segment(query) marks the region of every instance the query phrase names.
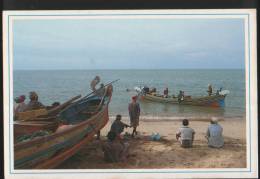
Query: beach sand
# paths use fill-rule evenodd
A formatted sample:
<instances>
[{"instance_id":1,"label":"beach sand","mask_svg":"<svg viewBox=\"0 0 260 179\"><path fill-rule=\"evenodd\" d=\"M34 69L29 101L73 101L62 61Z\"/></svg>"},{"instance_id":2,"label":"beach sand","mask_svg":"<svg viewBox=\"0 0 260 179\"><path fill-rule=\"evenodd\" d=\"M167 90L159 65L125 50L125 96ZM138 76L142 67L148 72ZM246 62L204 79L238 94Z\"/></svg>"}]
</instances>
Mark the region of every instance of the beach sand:
<instances>
[{"instance_id":1,"label":"beach sand","mask_svg":"<svg viewBox=\"0 0 260 179\"><path fill-rule=\"evenodd\" d=\"M126 140L130 145L130 155L127 162L123 163L106 163L103 159L103 153L101 147L102 141L106 140L106 135L109 129L114 118L109 118L113 120L109 121L105 128L102 129L101 134L101 141L95 140L85 146L77 153L58 167L60 169L123 169L167 168L246 168L246 120L226 120L218 122L222 125L225 143L224 147L220 149L209 148L206 143L205 134L209 121L190 120L190 126L196 131L195 140L192 148L181 148L175 137L175 133L181 125L181 121L157 120L141 119L138 129L139 135L133 139ZM156 133L158 132L162 137L160 141L153 141L149 138L153 132ZM124 131L131 133L132 128L128 128ZM123 121L127 123L129 121Z\"/></svg>"}]
</instances>

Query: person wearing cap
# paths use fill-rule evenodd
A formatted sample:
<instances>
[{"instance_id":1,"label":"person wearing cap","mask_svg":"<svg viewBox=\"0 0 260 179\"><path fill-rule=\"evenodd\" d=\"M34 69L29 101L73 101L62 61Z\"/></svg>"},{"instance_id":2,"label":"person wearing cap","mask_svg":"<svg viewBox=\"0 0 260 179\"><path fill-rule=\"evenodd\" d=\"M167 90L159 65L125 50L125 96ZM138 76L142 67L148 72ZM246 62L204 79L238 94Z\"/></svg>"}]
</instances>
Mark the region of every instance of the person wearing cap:
<instances>
[{"instance_id":1,"label":"person wearing cap","mask_svg":"<svg viewBox=\"0 0 260 179\"><path fill-rule=\"evenodd\" d=\"M107 135L108 140L106 142L102 144L102 148L104 155L104 159L105 161L110 163L121 162L126 162L127 157L129 153L129 144L127 143L123 143L117 139L117 134L113 131L109 131Z\"/></svg>"},{"instance_id":2,"label":"person wearing cap","mask_svg":"<svg viewBox=\"0 0 260 179\"><path fill-rule=\"evenodd\" d=\"M100 82L100 78L101 77L97 76L91 81L90 87L91 86L92 91L96 91L97 89L96 90L96 85Z\"/></svg>"},{"instance_id":3,"label":"person wearing cap","mask_svg":"<svg viewBox=\"0 0 260 179\"><path fill-rule=\"evenodd\" d=\"M112 131L116 133L119 138L120 138L120 134L124 131L124 128L130 127L130 126L126 124L121 121L122 116L118 114L116 117L116 120L112 123L110 131Z\"/></svg>"},{"instance_id":4,"label":"person wearing cap","mask_svg":"<svg viewBox=\"0 0 260 179\"><path fill-rule=\"evenodd\" d=\"M25 95L21 95L20 97L15 98L14 111L14 116L15 116L20 112L21 112L25 111L26 107L26 106L25 102L24 102L26 98Z\"/></svg>"},{"instance_id":5,"label":"person wearing cap","mask_svg":"<svg viewBox=\"0 0 260 179\"><path fill-rule=\"evenodd\" d=\"M45 107L42 103L38 101L38 95L37 93L33 91L34 92L30 92L29 95L30 101L27 105L26 110L34 110L38 109L45 108Z\"/></svg>"},{"instance_id":6,"label":"person wearing cap","mask_svg":"<svg viewBox=\"0 0 260 179\"><path fill-rule=\"evenodd\" d=\"M208 84L208 90L207 91L209 96L211 96L213 92L212 85L210 84Z\"/></svg>"},{"instance_id":7,"label":"person wearing cap","mask_svg":"<svg viewBox=\"0 0 260 179\"><path fill-rule=\"evenodd\" d=\"M180 142L181 146L181 147L185 148L189 148L193 146L192 145L194 140L195 131L192 128L188 127L189 123L190 122L186 119L185 118L182 122L183 126L179 128L178 132L176 134L176 139Z\"/></svg>"},{"instance_id":8,"label":"person wearing cap","mask_svg":"<svg viewBox=\"0 0 260 179\"><path fill-rule=\"evenodd\" d=\"M222 135L223 131L223 129L218 123L218 119L215 117L213 117L210 122L210 126L209 124L206 134L205 138L206 137L208 141L208 145L209 147L218 148L222 147L224 144L224 140Z\"/></svg>"},{"instance_id":9,"label":"person wearing cap","mask_svg":"<svg viewBox=\"0 0 260 179\"><path fill-rule=\"evenodd\" d=\"M130 119L131 127L133 127L132 137L134 137L134 135L137 135L137 131L136 130L138 125L139 127L139 122L140 110L140 106L138 102L137 101L137 96L133 96L132 98L132 102L130 104L129 102L128 108Z\"/></svg>"}]
</instances>

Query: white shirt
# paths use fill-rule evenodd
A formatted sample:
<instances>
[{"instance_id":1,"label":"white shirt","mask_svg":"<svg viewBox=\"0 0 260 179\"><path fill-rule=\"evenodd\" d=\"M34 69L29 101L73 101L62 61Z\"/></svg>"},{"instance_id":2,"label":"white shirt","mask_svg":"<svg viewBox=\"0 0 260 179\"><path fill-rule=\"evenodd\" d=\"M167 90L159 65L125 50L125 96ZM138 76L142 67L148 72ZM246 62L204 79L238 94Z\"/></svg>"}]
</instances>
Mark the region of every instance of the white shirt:
<instances>
[{"instance_id":1,"label":"white shirt","mask_svg":"<svg viewBox=\"0 0 260 179\"><path fill-rule=\"evenodd\" d=\"M180 140L191 140L193 139L193 135L195 132L193 129L187 126L182 126L177 133L178 134L180 134Z\"/></svg>"}]
</instances>

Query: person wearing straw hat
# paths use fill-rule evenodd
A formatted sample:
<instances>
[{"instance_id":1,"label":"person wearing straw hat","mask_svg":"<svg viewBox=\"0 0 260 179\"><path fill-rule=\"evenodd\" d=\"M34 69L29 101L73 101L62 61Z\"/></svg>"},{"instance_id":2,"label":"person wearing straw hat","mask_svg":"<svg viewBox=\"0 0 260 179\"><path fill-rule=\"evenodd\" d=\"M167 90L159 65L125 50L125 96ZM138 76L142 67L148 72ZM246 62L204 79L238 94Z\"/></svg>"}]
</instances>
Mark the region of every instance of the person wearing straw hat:
<instances>
[{"instance_id":1,"label":"person wearing straw hat","mask_svg":"<svg viewBox=\"0 0 260 179\"><path fill-rule=\"evenodd\" d=\"M139 122L140 110L140 106L138 102L137 104L137 96L133 96L132 98L132 102L130 103L129 104L128 108L130 119L131 127L133 127L132 137L134 137L134 135L137 135L137 131L136 130L137 126L139 126Z\"/></svg>"},{"instance_id":2,"label":"person wearing straw hat","mask_svg":"<svg viewBox=\"0 0 260 179\"><path fill-rule=\"evenodd\" d=\"M222 147L224 144L224 140L222 135L223 131L223 129L218 123L218 118L214 117L213 116L210 122L211 123L208 128L206 133L206 137L208 141L208 145L209 147L218 148Z\"/></svg>"}]
</instances>

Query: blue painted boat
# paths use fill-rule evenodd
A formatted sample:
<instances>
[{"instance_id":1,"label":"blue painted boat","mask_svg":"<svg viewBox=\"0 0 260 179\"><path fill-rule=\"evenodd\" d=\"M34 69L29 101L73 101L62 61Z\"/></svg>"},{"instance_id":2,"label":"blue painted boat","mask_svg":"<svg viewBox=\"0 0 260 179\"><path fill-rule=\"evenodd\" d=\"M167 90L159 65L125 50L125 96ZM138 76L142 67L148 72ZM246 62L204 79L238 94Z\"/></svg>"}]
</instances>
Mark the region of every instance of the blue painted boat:
<instances>
[{"instance_id":1,"label":"blue painted boat","mask_svg":"<svg viewBox=\"0 0 260 179\"><path fill-rule=\"evenodd\" d=\"M59 114L59 119L61 123L60 127L54 132L48 135L43 136L34 138L28 141L22 141L14 144L14 169L47 169L54 168L64 161L69 158L73 155L84 145L88 144L94 137L107 123L109 119L108 111L108 107L112 96L112 85L106 86L106 93L102 96L98 96L94 94L91 96L82 98L72 104L63 110Z\"/></svg>"}]
</instances>

